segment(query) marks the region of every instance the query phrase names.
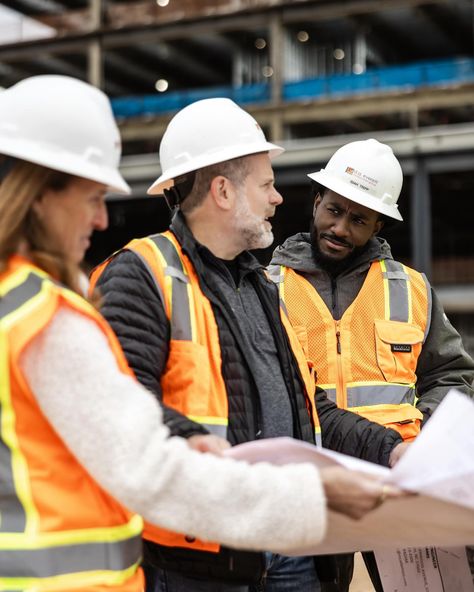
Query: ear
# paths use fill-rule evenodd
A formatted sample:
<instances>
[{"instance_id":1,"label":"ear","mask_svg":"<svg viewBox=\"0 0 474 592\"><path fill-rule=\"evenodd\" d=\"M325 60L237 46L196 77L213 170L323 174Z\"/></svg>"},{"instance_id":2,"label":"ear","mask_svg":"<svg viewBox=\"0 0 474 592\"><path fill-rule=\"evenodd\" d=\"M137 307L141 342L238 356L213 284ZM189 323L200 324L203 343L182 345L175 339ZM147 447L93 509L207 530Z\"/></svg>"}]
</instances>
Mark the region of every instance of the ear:
<instances>
[{"instance_id":1,"label":"ear","mask_svg":"<svg viewBox=\"0 0 474 592\"><path fill-rule=\"evenodd\" d=\"M318 205L321 203L322 199L322 198L319 192L318 192L315 197L315 199L313 209L313 219L315 215Z\"/></svg>"},{"instance_id":2,"label":"ear","mask_svg":"<svg viewBox=\"0 0 474 592\"><path fill-rule=\"evenodd\" d=\"M41 220L44 214L43 215L44 206L43 193L41 193L35 200L32 204L32 208L37 217Z\"/></svg>"},{"instance_id":3,"label":"ear","mask_svg":"<svg viewBox=\"0 0 474 592\"><path fill-rule=\"evenodd\" d=\"M230 180L223 176L220 175L213 178L210 185L210 190L209 192L217 207L226 211L230 210L233 206L235 195L235 190Z\"/></svg>"},{"instance_id":4,"label":"ear","mask_svg":"<svg viewBox=\"0 0 474 592\"><path fill-rule=\"evenodd\" d=\"M375 223L375 226L374 231L372 236L374 236L378 234L382 229L384 226L384 220L380 219Z\"/></svg>"}]
</instances>

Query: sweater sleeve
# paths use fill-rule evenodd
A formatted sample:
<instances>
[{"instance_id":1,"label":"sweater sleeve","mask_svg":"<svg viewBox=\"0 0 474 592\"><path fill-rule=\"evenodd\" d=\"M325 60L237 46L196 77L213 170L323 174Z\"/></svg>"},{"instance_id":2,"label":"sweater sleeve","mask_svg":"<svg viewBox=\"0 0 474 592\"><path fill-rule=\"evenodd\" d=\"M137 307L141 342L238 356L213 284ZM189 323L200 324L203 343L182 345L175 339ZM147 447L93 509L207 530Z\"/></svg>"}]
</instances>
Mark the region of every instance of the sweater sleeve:
<instances>
[{"instance_id":1,"label":"sweater sleeve","mask_svg":"<svg viewBox=\"0 0 474 592\"><path fill-rule=\"evenodd\" d=\"M390 454L393 448L403 441L400 435L394 430L380 425L364 418L350 411L339 408L336 404L328 399L325 391L318 388L316 394L316 405L322 433L322 443L324 447L352 456L388 467Z\"/></svg>"},{"instance_id":2,"label":"sweater sleeve","mask_svg":"<svg viewBox=\"0 0 474 592\"><path fill-rule=\"evenodd\" d=\"M162 392L160 380L168 358L170 329L169 323L152 277L136 254L124 249L112 259L99 278L97 286L102 297L101 312L111 326L118 338L129 364L138 380L162 402ZM187 437L197 434L208 434L208 430L171 408L163 405L164 420L172 435Z\"/></svg>"},{"instance_id":3,"label":"sweater sleeve","mask_svg":"<svg viewBox=\"0 0 474 592\"><path fill-rule=\"evenodd\" d=\"M127 507L141 514L149 521L170 529L238 548L265 549L281 553L316 544L322 539L326 525L325 499L318 471L310 464L289 465L277 467L264 463L252 465L190 450L183 438L169 437L169 430L162 422L162 412L152 395L131 377L120 372L105 337L95 323L72 310L62 306L48 326L25 348L20 361L21 369L43 412L67 446L100 485Z\"/></svg>"}]
</instances>

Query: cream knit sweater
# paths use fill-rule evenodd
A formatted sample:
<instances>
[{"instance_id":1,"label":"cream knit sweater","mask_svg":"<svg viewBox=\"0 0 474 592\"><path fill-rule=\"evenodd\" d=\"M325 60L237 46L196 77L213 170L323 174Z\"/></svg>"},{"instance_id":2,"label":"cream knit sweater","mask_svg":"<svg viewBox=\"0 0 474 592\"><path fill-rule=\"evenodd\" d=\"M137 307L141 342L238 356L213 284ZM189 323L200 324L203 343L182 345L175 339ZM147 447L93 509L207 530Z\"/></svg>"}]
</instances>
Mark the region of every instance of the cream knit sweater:
<instances>
[{"instance_id":1,"label":"cream knit sweater","mask_svg":"<svg viewBox=\"0 0 474 592\"><path fill-rule=\"evenodd\" d=\"M326 526L325 500L318 472L309 464L290 465L277 467L264 463L252 465L190 450L183 439L169 438L168 431L162 422L161 410L153 396L136 381L120 372L105 337L92 321L65 307L61 307L48 327L28 346L21 358L22 369L44 413L68 447L101 485L126 506L140 514L147 520L167 528L239 548L267 550L282 553L291 553L292 549L314 546L323 537Z\"/></svg>"}]
</instances>

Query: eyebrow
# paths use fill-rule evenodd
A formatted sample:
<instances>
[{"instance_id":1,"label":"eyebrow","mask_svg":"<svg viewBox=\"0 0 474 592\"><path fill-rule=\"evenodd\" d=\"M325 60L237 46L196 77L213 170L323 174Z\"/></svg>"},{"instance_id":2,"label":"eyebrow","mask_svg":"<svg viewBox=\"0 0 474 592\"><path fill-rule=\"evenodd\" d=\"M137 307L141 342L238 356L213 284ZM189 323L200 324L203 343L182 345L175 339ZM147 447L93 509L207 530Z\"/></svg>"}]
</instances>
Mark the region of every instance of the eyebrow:
<instances>
[{"instance_id":1,"label":"eyebrow","mask_svg":"<svg viewBox=\"0 0 474 592\"><path fill-rule=\"evenodd\" d=\"M354 216L365 220L369 220L368 215L362 212L354 211L349 212ZM343 207L338 203L333 201L328 201L327 204L333 207L347 212L347 209Z\"/></svg>"}]
</instances>

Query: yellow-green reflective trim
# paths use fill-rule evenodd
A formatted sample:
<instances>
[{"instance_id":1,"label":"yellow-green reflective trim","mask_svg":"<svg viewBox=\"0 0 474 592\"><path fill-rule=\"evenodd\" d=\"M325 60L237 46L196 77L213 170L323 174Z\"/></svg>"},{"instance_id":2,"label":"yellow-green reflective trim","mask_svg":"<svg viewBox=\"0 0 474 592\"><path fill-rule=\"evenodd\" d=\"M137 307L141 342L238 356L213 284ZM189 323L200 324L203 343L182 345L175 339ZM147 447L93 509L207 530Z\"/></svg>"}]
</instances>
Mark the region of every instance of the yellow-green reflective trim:
<instances>
[{"instance_id":1,"label":"yellow-green reflective trim","mask_svg":"<svg viewBox=\"0 0 474 592\"><path fill-rule=\"evenodd\" d=\"M25 281L28 276L31 272L31 269L27 268L21 268L21 269L3 280L0 285L0 296L2 297L4 296L13 289L17 287Z\"/></svg>"},{"instance_id":2,"label":"yellow-green reflective trim","mask_svg":"<svg viewBox=\"0 0 474 592\"><path fill-rule=\"evenodd\" d=\"M0 533L0 551L3 549L36 549L48 547L62 546L74 544L85 544L97 541L108 543L121 541L131 537L140 535L143 528L143 518L135 513L128 522L122 525L74 530L51 532L41 532L35 533L34 538L25 538L25 533Z\"/></svg>"},{"instance_id":3,"label":"yellow-green reflective trim","mask_svg":"<svg viewBox=\"0 0 474 592\"><path fill-rule=\"evenodd\" d=\"M322 427L319 426L315 427L315 442L316 446L322 446L322 437L321 428Z\"/></svg>"},{"instance_id":4,"label":"yellow-green reflective trim","mask_svg":"<svg viewBox=\"0 0 474 592\"><path fill-rule=\"evenodd\" d=\"M6 326L28 314L50 294L52 285L50 281L44 281L47 276L23 269L9 278L7 292L3 282L2 291L4 300L3 313L0 324L0 390L1 418L0 425L4 448L12 457L1 460L4 470L12 466L10 496L10 502L20 499L22 508L10 508L8 524L4 521L0 526L10 531L0 533L0 572L7 576L0 579L3 589L22 589L33 585L33 589L45 589L44 579L69 577L71 573L84 572L91 566L96 573L104 573L109 581L123 581L136 571L141 557L141 534L143 523L141 516L133 516L127 524L113 527L103 527L74 531L37 533L39 520L32 498L27 464L19 446L15 426L15 413L12 405L9 378L10 374L8 344ZM9 577L8 571L23 573L21 578ZM20 516L26 515L26 522L21 516L15 527L15 512ZM8 301L8 294L15 290ZM60 573L66 567L67 574ZM73 582L79 581L76 574ZM41 571L46 570L43 579ZM36 586L37 581L41 582L41 586ZM49 574L56 569L57 574ZM28 577L28 572L32 573L33 577Z\"/></svg>"},{"instance_id":5,"label":"yellow-green reflective trim","mask_svg":"<svg viewBox=\"0 0 474 592\"><path fill-rule=\"evenodd\" d=\"M9 352L7 336L1 324L0 325L0 427L2 446L0 453L2 468L3 493L0 505L0 529L13 529L17 531L23 531L25 527L26 517L24 506L18 498L13 471L13 464L11 459L12 447L16 444L15 433L12 429L14 422L14 414L11 406L10 395L10 387Z\"/></svg>"},{"instance_id":6,"label":"yellow-green reflective trim","mask_svg":"<svg viewBox=\"0 0 474 592\"><path fill-rule=\"evenodd\" d=\"M58 591L64 591L65 587L69 589L81 589L85 587L105 585L113 586L120 585L133 577L140 565L141 560L125 570L111 572L102 570L87 572L67 574L43 578L27 578L23 577L19 578L4 578L0 577L0 589L5 590L17 590L25 592Z\"/></svg>"},{"instance_id":7,"label":"yellow-green reflective trim","mask_svg":"<svg viewBox=\"0 0 474 592\"><path fill-rule=\"evenodd\" d=\"M130 246L130 250L137 254L145 266L154 282L163 304L165 311L165 313L171 317L171 306L172 284L172 278L165 275L164 280L166 287L166 291L164 292L162 287L158 282L154 272L149 266L148 262L140 252L136 251ZM143 239L152 249L161 266L164 270L167 266L167 263L156 243L149 237Z\"/></svg>"},{"instance_id":8,"label":"yellow-green reflective trim","mask_svg":"<svg viewBox=\"0 0 474 592\"><path fill-rule=\"evenodd\" d=\"M215 435L223 438L227 438L228 418L215 417L211 416L206 416L186 415L189 419L201 425L206 428L209 432Z\"/></svg>"},{"instance_id":9,"label":"yellow-green reflective trim","mask_svg":"<svg viewBox=\"0 0 474 592\"><path fill-rule=\"evenodd\" d=\"M215 425L228 425L228 418L223 417L211 416L186 415L187 417L193 421L200 423L205 423Z\"/></svg>"},{"instance_id":10,"label":"yellow-green reflective trim","mask_svg":"<svg viewBox=\"0 0 474 592\"><path fill-rule=\"evenodd\" d=\"M0 426L2 439L10 451L11 459L11 467L14 492L9 492L11 496L15 495L22 507L23 519L18 515L19 521L15 526L16 516L11 516L12 527L16 530L34 534L38 529L39 521L39 515L33 500L30 484L28 465L19 445L15 428L16 416L11 401L9 382L4 384L3 380L8 381L9 372L7 355L6 336L3 332L27 315L49 296L51 284L45 280L44 274L37 274L29 269L13 274L13 278L22 278L23 282L10 281L10 290L18 290L18 296L20 300L22 286L25 286L27 299L18 303L18 308L14 309L0 319L4 341L2 351L6 353L2 357L2 385L0 397L1 413L1 421ZM31 292L31 298L27 289L28 283L38 287L38 292ZM2 520L3 524L0 528L7 528L6 523ZM8 292L4 292L3 297L7 297Z\"/></svg>"},{"instance_id":11,"label":"yellow-green reflective trim","mask_svg":"<svg viewBox=\"0 0 474 592\"><path fill-rule=\"evenodd\" d=\"M413 323L413 291L411 287L411 281L409 278L407 281L407 289L408 311L408 318L407 322L412 323ZM402 264L402 267L404 271L407 275L409 277L408 273L404 264Z\"/></svg>"},{"instance_id":12,"label":"yellow-green reflective trim","mask_svg":"<svg viewBox=\"0 0 474 592\"><path fill-rule=\"evenodd\" d=\"M368 386L372 386L374 385L379 386L396 385L405 386L411 388L415 388L415 383L404 383L393 381L389 382L381 380L380 381L374 380L372 381L358 381L350 382L346 383L348 387ZM334 390L337 386L333 383L321 384L318 383L318 387L324 390Z\"/></svg>"},{"instance_id":13,"label":"yellow-green reflective trim","mask_svg":"<svg viewBox=\"0 0 474 592\"><path fill-rule=\"evenodd\" d=\"M197 329L196 310L195 301L193 293L193 289L190 282L186 284L188 298L189 314L189 318L191 333L191 338L192 342L197 342Z\"/></svg>"},{"instance_id":14,"label":"yellow-green reflective trim","mask_svg":"<svg viewBox=\"0 0 474 592\"><path fill-rule=\"evenodd\" d=\"M126 533L117 540L107 532L106 528L100 529L87 529L89 540L77 543L59 544L62 537L58 536L52 545L45 544L46 536L63 533L41 533L37 535L18 535L18 533L3 537L4 542L10 543L0 551L0 573L4 579L45 579L74 574L86 574L90 572L118 574L139 565L142 550L141 529L133 535ZM93 538L90 533L95 531L105 531L105 536L101 539ZM14 538L23 543L20 547L11 543ZM111 527L107 530L123 531L123 526L118 527ZM135 517L131 520L141 525L141 517Z\"/></svg>"},{"instance_id":15,"label":"yellow-green reflective trim","mask_svg":"<svg viewBox=\"0 0 474 592\"><path fill-rule=\"evenodd\" d=\"M169 319L171 327L171 339L197 342L197 326L193 290L181 256L172 240L163 234L157 234L147 239L150 243L164 271L164 279L166 288L164 296L169 310Z\"/></svg>"},{"instance_id":16,"label":"yellow-green reflective trim","mask_svg":"<svg viewBox=\"0 0 474 592\"><path fill-rule=\"evenodd\" d=\"M380 260L380 264L382 271L382 277L384 293L384 302L385 320L390 320L390 309L389 286L388 279L386 276L386 269L385 260Z\"/></svg>"}]
</instances>

